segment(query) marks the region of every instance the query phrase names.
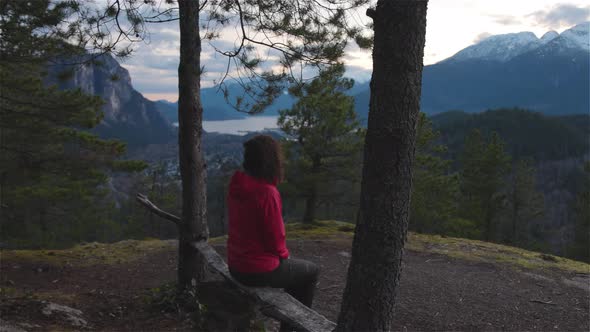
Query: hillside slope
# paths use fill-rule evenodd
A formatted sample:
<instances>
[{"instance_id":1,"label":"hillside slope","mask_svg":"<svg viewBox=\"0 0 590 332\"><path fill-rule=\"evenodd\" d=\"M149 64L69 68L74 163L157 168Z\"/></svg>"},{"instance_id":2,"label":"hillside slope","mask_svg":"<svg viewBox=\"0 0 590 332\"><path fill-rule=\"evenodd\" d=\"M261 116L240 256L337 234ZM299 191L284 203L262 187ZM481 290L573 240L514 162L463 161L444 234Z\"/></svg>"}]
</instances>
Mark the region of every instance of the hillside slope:
<instances>
[{"instance_id":1,"label":"hillside slope","mask_svg":"<svg viewBox=\"0 0 590 332\"><path fill-rule=\"evenodd\" d=\"M529 157L538 160L557 160L575 157L581 157L587 154L589 147L588 137L590 133L590 115L548 116L541 113L520 109L496 109L474 114L460 111L453 111L437 114L430 117L435 128L440 131L443 143L448 147L451 155L455 155L462 150L465 139L473 129L478 129L486 136L493 132L497 132L506 143L506 149L515 158Z\"/></svg>"},{"instance_id":2,"label":"hillside slope","mask_svg":"<svg viewBox=\"0 0 590 332\"><path fill-rule=\"evenodd\" d=\"M585 330L590 329L588 308L590 265L509 247L476 241L411 234L405 256L405 263L396 311L396 330ZM97 331L166 330L191 331L191 322L174 308L166 308L166 300L161 295L175 277L176 241L125 241L113 244L87 244L68 250L24 251L2 251L3 267L0 275L1 295L0 313L2 318L1 326L15 326L23 330L36 331L80 329L61 316L44 315L40 310L50 302L81 310L79 317L86 321L86 326ZM334 321L338 312L350 254L352 228L348 223L326 222L319 226L312 227L288 223L289 246L293 256L311 260L319 264L322 269L314 308ZM225 251L224 238L211 241L221 254ZM278 326L273 322L266 322L269 331Z\"/></svg>"},{"instance_id":3,"label":"hillside slope","mask_svg":"<svg viewBox=\"0 0 590 332\"><path fill-rule=\"evenodd\" d=\"M176 137L176 131L169 122L160 113L157 108L157 104L147 99L132 86L131 78L128 70L122 67L115 58L109 55L101 55L89 63L77 66L59 64L48 67L49 74L47 83L56 85L62 89L80 89L88 94L99 96L104 100L103 111L104 117L99 125L92 131L104 138L112 138L119 139L127 143L129 147L144 146L150 144L159 144L173 142ZM77 61L81 62L88 61L89 55Z\"/></svg>"}]
</instances>

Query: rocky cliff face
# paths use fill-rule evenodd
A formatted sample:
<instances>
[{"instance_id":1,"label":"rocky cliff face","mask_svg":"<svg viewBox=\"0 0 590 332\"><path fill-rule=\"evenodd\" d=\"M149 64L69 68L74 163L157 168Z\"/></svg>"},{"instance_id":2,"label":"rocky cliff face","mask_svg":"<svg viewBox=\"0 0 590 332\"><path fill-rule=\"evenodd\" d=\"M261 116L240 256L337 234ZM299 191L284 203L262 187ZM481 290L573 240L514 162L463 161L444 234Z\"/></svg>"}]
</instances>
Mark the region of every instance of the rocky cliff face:
<instances>
[{"instance_id":1,"label":"rocky cliff face","mask_svg":"<svg viewBox=\"0 0 590 332\"><path fill-rule=\"evenodd\" d=\"M155 103L145 98L132 87L130 73L124 68L110 55L102 55L90 63L76 66L54 65L49 67L49 82L57 85L63 89L71 89L80 88L88 94L100 96L104 99L105 103L103 107L104 117L101 123L93 131L103 138L115 138L125 141L130 148L154 144L168 143L176 138L174 127L158 111ZM62 80L57 80L58 74L68 70L73 71L68 79Z\"/></svg>"}]
</instances>

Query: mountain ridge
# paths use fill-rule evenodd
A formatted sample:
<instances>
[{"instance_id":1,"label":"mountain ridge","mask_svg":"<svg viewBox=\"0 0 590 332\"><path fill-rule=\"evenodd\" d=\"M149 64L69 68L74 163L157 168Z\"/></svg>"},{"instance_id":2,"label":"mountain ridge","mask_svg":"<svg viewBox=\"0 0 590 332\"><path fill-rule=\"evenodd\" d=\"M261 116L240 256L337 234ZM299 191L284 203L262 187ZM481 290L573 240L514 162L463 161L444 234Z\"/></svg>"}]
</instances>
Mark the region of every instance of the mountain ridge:
<instances>
[{"instance_id":1,"label":"mountain ridge","mask_svg":"<svg viewBox=\"0 0 590 332\"><path fill-rule=\"evenodd\" d=\"M521 54L537 49L558 38L563 45L569 48L578 48L590 52L589 38L590 22L583 22L572 27L564 31L560 34L555 31L547 31L540 39L532 32L528 31L496 35L490 36L473 45L467 47L450 57L439 62L456 61L463 61L471 59L494 60L505 62Z\"/></svg>"},{"instance_id":2,"label":"mountain ridge","mask_svg":"<svg viewBox=\"0 0 590 332\"><path fill-rule=\"evenodd\" d=\"M526 41L517 44L523 47L510 53L506 60L473 57L462 60L452 57L435 64L424 67L421 110L430 115L450 110L461 110L472 113L489 109L517 107L529 109L547 114L586 114L590 108L588 93L590 87L589 76L590 48L584 38L588 36L590 22L583 22L559 34L551 31L538 38L530 33L512 34L510 38ZM93 131L106 138L116 138L126 141L130 146L165 143L176 140L176 131L171 124L177 120L177 104L163 101L150 101L134 89L129 72L110 56L102 56L94 63L77 68L70 79L64 82L57 79L59 71L68 69L63 66L55 66L49 69L53 83L65 89L78 88L104 98L105 102L103 109L105 116L101 124ZM242 119L248 116L235 110L227 104L223 95L216 87L201 89L204 111L204 120ZM355 109L361 120L367 120L370 94L368 81L356 85L349 93L355 97ZM291 107L295 100L292 96L283 93L262 115L278 116L278 110ZM241 86L229 85L230 95L241 95ZM507 37L496 37L492 36L473 46ZM538 43L539 47L531 47L527 41Z\"/></svg>"},{"instance_id":3,"label":"mountain ridge","mask_svg":"<svg viewBox=\"0 0 590 332\"><path fill-rule=\"evenodd\" d=\"M149 144L168 143L176 137L175 130L169 121L165 119L156 107L156 103L147 99L133 87L131 78L127 69L121 66L117 60L110 55L102 55L98 56L89 54L75 61L84 64L75 66L67 64L57 64L48 67L48 75L47 84L57 85L61 89L74 89L79 88L86 93L102 97L104 104L102 108L104 116L99 125L91 130L93 132L104 138L111 138L123 140L131 147ZM62 73L69 73L67 79L60 79Z\"/></svg>"},{"instance_id":4,"label":"mountain ridge","mask_svg":"<svg viewBox=\"0 0 590 332\"><path fill-rule=\"evenodd\" d=\"M484 55L480 57L460 58L450 58L429 66L424 66L421 106L421 110L428 114L435 114L450 110L461 110L472 113L489 109L519 107L553 115L578 114L586 114L590 108L588 93L590 89L589 67L590 59L590 49L572 40L567 34L587 36L590 23L586 22L577 25L565 31L560 35L550 34L540 46L534 47L525 45L524 49L512 52L510 58L503 60ZM370 91L365 91L355 96L356 109L361 118L367 119Z\"/></svg>"}]
</instances>

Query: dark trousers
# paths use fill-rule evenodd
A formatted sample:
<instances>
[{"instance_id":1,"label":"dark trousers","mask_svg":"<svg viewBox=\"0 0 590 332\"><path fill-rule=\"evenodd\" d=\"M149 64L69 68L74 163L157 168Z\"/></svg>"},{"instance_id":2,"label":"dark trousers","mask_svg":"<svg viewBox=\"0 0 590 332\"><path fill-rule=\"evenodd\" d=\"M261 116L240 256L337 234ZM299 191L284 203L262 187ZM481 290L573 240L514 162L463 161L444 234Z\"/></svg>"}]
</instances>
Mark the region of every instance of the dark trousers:
<instances>
[{"instance_id":1,"label":"dark trousers","mask_svg":"<svg viewBox=\"0 0 590 332\"><path fill-rule=\"evenodd\" d=\"M281 261L278 267L274 270L267 273L247 274L229 270L231 275L246 286L257 287L263 287L284 288L286 292L305 305L311 308L314 293L319 273L319 269L317 265L309 261L298 259L287 259ZM283 324L281 324L281 330L289 329Z\"/></svg>"}]
</instances>

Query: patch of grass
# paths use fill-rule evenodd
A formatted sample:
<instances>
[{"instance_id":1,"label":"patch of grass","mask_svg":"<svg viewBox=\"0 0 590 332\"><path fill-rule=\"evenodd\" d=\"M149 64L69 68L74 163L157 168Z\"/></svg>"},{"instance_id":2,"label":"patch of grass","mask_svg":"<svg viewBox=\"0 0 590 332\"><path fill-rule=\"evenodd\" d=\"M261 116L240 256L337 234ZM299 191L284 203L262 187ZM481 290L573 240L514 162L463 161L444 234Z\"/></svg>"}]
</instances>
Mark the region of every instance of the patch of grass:
<instances>
[{"instance_id":1,"label":"patch of grass","mask_svg":"<svg viewBox=\"0 0 590 332\"><path fill-rule=\"evenodd\" d=\"M0 298L8 298L17 297L21 295L23 293L14 287L3 286L1 287L0 288Z\"/></svg>"},{"instance_id":2,"label":"patch of grass","mask_svg":"<svg viewBox=\"0 0 590 332\"><path fill-rule=\"evenodd\" d=\"M355 226L349 223L330 220L327 221L318 221L312 224L294 223L286 223L286 234L288 239L325 239L344 236L351 237Z\"/></svg>"},{"instance_id":3,"label":"patch of grass","mask_svg":"<svg viewBox=\"0 0 590 332\"><path fill-rule=\"evenodd\" d=\"M298 223L294 222L289 222L285 224L286 233L287 239L291 240L296 239L319 239L340 238L343 236L350 237L354 231L355 225L349 223L331 220L327 221L318 221L311 224ZM209 238L209 244L224 244L227 240L227 236L219 236L221 237Z\"/></svg>"},{"instance_id":4,"label":"patch of grass","mask_svg":"<svg viewBox=\"0 0 590 332\"><path fill-rule=\"evenodd\" d=\"M460 259L475 261L504 263L518 268L531 269L556 269L569 272L584 273L590 273L590 264L572 260L552 255L544 254L510 246L475 240L460 238L446 237L434 235L410 233L406 247L407 249L416 251L437 253Z\"/></svg>"},{"instance_id":5,"label":"patch of grass","mask_svg":"<svg viewBox=\"0 0 590 332\"><path fill-rule=\"evenodd\" d=\"M338 231L350 233L355 231L355 226L353 225L343 225L338 227Z\"/></svg>"},{"instance_id":6,"label":"patch of grass","mask_svg":"<svg viewBox=\"0 0 590 332\"><path fill-rule=\"evenodd\" d=\"M552 255L544 254L510 246L475 240L434 235L413 233L409 232L406 249L416 251L440 254L455 258L464 260L507 264L517 268L530 269L555 269L568 272L583 273L590 273L590 264L572 260ZM355 224L330 220L328 221L320 221L312 224L294 223L286 223L286 232L287 238L292 240L297 239L351 239L354 232ZM214 243L223 243L227 240L226 236L209 240Z\"/></svg>"},{"instance_id":7,"label":"patch of grass","mask_svg":"<svg viewBox=\"0 0 590 332\"><path fill-rule=\"evenodd\" d=\"M224 236L215 237L213 238L209 238L208 242L211 244L222 244L226 243L228 237L226 236L228 235L224 235Z\"/></svg>"},{"instance_id":8,"label":"patch of grass","mask_svg":"<svg viewBox=\"0 0 590 332\"><path fill-rule=\"evenodd\" d=\"M181 307L180 296L178 292L176 282L169 282L158 287L152 288L145 292L143 300L146 304L160 312L165 313L177 313L181 311Z\"/></svg>"},{"instance_id":9,"label":"patch of grass","mask_svg":"<svg viewBox=\"0 0 590 332\"><path fill-rule=\"evenodd\" d=\"M507 264L517 268L530 269L555 269L568 272L583 273L590 273L590 264L504 245L474 240L436 235L409 233L406 248L410 250L446 255L454 258L475 261ZM154 239L149 239L144 241L128 240L110 244L98 243L81 244L69 249L59 250L0 250L0 259L7 261L27 261L54 265L85 266L100 264L123 264L163 250L170 250L176 247L176 241L165 241ZM349 223L330 220L310 224L294 223L290 222L286 224L286 233L289 240L309 239L316 240L343 240L347 242L352 238L354 231L354 225ZM227 239L227 235L209 239L211 244L223 244ZM7 291L0 291L1 295L8 294Z\"/></svg>"},{"instance_id":10,"label":"patch of grass","mask_svg":"<svg viewBox=\"0 0 590 332\"><path fill-rule=\"evenodd\" d=\"M8 260L25 261L63 266L61 265L78 266L88 266L100 264L120 264L135 260L146 256L151 253L176 247L175 241L166 241L151 239L142 241L134 240L127 240L109 244L107 243L89 243L81 244L69 249L53 250L2 250L0 253L2 260Z\"/></svg>"}]
</instances>

